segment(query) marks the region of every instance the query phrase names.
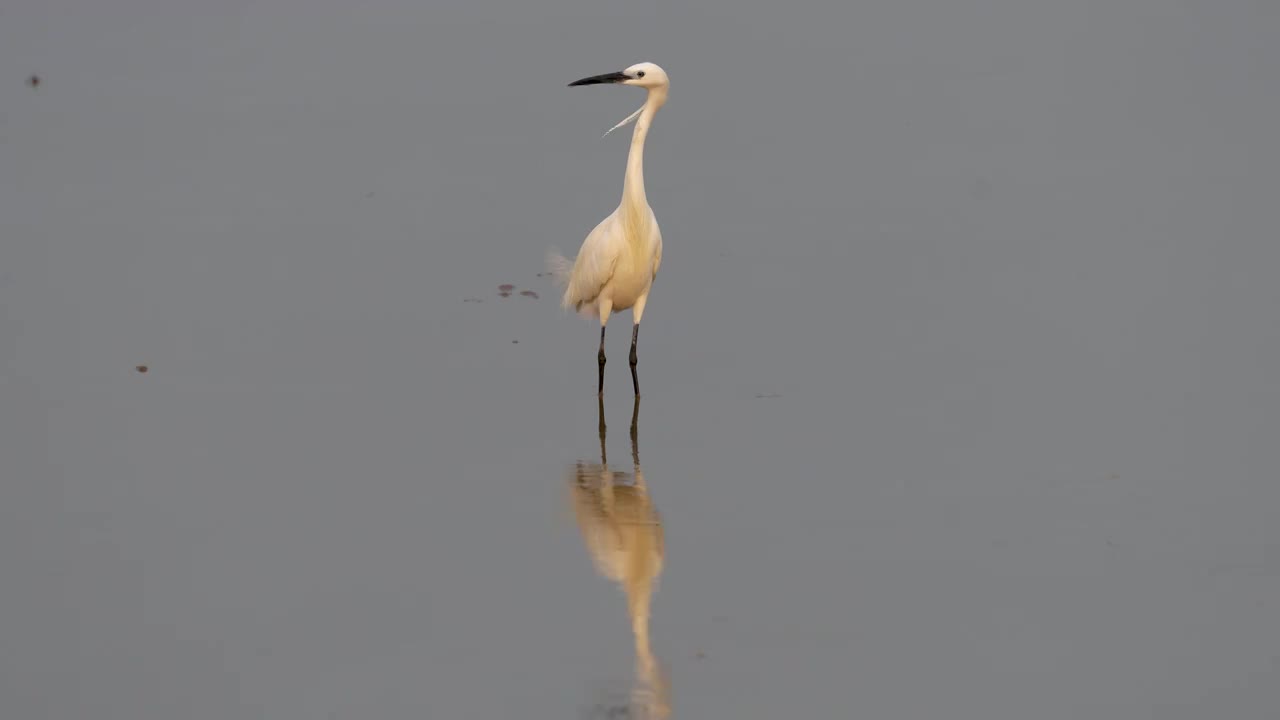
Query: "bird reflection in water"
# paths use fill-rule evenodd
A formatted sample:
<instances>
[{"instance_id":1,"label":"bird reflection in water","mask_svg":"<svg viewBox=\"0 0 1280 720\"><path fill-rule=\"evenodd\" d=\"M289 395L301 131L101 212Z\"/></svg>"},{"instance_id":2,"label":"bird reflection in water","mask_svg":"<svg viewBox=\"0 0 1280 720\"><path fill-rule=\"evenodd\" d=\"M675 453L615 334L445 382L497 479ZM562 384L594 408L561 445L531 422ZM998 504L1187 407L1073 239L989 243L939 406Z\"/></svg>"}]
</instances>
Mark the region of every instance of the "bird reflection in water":
<instances>
[{"instance_id":1,"label":"bird reflection in water","mask_svg":"<svg viewBox=\"0 0 1280 720\"><path fill-rule=\"evenodd\" d=\"M660 517L651 502L638 457L637 423L640 399L637 395L633 409L631 429L633 472L613 470L608 465L603 399L599 399L599 434L601 446L600 464L577 462L568 480L572 505L583 539L598 572L621 586L626 595L632 624L636 660L635 679L628 707L605 710L611 718L617 713L636 720L665 718L670 714L669 681L651 650L649 635L650 602L663 566L664 538Z\"/></svg>"}]
</instances>

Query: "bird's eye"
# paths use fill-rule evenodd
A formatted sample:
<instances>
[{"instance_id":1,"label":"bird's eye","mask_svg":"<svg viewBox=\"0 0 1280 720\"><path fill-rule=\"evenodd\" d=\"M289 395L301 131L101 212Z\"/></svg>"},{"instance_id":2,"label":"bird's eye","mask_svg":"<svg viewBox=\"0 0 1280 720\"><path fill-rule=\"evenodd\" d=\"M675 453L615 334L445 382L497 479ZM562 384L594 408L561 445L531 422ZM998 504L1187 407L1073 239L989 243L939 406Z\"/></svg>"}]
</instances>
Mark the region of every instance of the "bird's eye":
<instances>
[{"instance_id":1,"label":"bird's eye","mask_svg":"<svg viewBox=\"0 0 1280 720\"><path fill-rule=\"evenodd\" d=\"M641 78L645 77L645 72L643 71L637 71L636 76L637 74L637 78Z\"/></svg>"}]
</instances>

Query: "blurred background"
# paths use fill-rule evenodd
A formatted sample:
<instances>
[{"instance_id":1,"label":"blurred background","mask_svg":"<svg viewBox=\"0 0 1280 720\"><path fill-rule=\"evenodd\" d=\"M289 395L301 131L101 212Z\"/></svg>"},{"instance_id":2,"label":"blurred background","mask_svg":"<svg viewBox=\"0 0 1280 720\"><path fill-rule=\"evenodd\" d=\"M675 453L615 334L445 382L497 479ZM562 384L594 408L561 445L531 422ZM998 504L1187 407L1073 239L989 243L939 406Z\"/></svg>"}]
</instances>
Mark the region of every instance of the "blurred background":
<instances>
[{"instance_id":1,"label":"blurred background","mask_svg":"<svg viewBox=\"0 0 1280 720\"><path fill-rule=\"evenodd\" d=\"M642 670L666 678L673 718L1271 719L1280 703L1280 448L1280 283L1279 4L1257 0L933 0L846 2L541 2L6 0L0 11L0 715L67 720L587 717L623 706ZM673 88L650 133L644 170L666 247L639 345L638 464L630 456L629 313L612 319L604 404L607 461L601 458L594 323L563 313L542 262L551 245L570 255L620 198L629 130L599 137L644 101L638 88L564 86L647 59L667 69ZM575 493L602 493L605 476L662 519L663 550L642 640L620 584L595 572L593 540L575 525ZM606 530L629 516L616 495L594 502ZM648 563L656 557L635 537L618 545Z\"/></svg>"}]
</instances>

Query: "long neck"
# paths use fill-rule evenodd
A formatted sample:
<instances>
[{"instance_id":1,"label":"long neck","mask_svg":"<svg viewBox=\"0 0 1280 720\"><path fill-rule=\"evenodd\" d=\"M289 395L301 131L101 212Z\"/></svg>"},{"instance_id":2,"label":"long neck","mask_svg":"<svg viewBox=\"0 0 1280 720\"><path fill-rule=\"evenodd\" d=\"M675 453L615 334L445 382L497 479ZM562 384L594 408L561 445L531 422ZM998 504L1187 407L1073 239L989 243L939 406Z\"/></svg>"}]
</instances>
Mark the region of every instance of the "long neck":
<instances>
[{"instance_id":1,"label":"long neck","mask_svg":"<svg viewBox=\"0 0 1280 720\"><path fill-rule=\"evenodd\" d=\"M622 206L625 212L647 212L648 205L644 186L643 165L644 144L654 115L665 101L665 90L650 90L635 127L629 152L624 185Z\"/></svg>"}]
</instances>

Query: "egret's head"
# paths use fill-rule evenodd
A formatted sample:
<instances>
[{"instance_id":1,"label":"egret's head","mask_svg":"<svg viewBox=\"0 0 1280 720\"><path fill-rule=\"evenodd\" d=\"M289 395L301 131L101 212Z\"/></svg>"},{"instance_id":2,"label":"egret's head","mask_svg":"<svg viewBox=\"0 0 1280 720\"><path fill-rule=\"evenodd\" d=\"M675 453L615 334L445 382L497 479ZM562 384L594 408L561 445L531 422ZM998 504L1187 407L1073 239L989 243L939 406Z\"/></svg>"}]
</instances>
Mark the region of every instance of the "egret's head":
<instances>
[{"instance_id":1,"label":"egret's head","mask_svg":"<svg viewBox=\"0 0 1280 720\"><path fill-rule=\"evenodd\" d=\"M643 62L632 66L623 71L588 77L573 82L568 85L573 86L600 84L618 84L635 86L653 89L669 87L669 80L665 71L658 65L648 62Z\"/></svg>"}]
</instances>

